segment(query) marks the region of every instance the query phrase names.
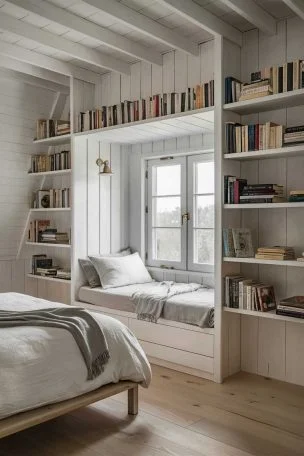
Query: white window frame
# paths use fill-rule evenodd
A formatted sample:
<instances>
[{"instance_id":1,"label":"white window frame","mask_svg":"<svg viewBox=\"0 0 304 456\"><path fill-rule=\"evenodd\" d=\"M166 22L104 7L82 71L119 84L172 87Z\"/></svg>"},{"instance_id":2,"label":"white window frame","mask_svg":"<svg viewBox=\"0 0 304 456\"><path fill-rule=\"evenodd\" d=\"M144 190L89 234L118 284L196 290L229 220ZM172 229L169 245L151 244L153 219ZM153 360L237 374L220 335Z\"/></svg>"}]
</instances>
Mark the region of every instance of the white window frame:
<instances>
[{"instance_id":1,"label":"white window frame","mask_svg":"<svg viewBox=\"0 0 304 456\"><path fill-rule=\"evenodd\" d=\"M147 210L146 219L146 252L146 261L148 266L172 268L176 269L209 273L214 271L214 265L198 263L194 263L194 213L193 209L194 199L194 163L214 162L214 154L202 154L177 156L159 159L147 159L147 177L146 206ZM152 187L153 183L153 167L166 166L181 163L181 214L190 213L190 218L188 222L181 225L181 262L159 260L153 259L152 225L153 209L153 191ZM214 195L214 191L212 192L204 195Z\"/></svg>"},{"instance_id":2,"label":"white window frame","mask_svg":"<svg viewBox=\"0 0 304 456\"><path fill-rule=\"evenodd\" d=\"M192 155L187 157L188 170L187 174L188 178L187 193L187 203L188 211L190 214L190 219L188 223L188 244L187 248L188 254L188 270L192 271L207 272L214 272L214 265L206 263L194 263L194 233L195 229L194 224L194 191L195 187L194 164L199 163L214 162L214 158L213 154L205 154L203 155ZM212 193L207 193L201 194L206 196L210 195L214 196L214 189ZM214 226L213 231L214 233Z\"/></svg>"},{"instance_id":3,"label":"white window frame","mask_svg":"<svg viewBox=\"0 0 304 456\"><path fill-rule=\"evenodd\" d=\"M186 188L187 184L186 177L187 173L186 164L186 156L180 156L178 157L148 160L148 178L147 205L148 209L147 220L147 260L149 266L161 267L164 266L176 269L186 269L187 261L186 253L187 251L187 223L181 224L181 261L155 260L153 257L153 242L152 238L153 234L153 228L152 224L153 216L153 198L154 192L152 187L154 179L153 178L154 167L169 166L179 164L181 165L181 214L185 213L187 204L186 197ZM176 196L174 195L165 195L168 196Z\"/></svg>"}]
</instances>

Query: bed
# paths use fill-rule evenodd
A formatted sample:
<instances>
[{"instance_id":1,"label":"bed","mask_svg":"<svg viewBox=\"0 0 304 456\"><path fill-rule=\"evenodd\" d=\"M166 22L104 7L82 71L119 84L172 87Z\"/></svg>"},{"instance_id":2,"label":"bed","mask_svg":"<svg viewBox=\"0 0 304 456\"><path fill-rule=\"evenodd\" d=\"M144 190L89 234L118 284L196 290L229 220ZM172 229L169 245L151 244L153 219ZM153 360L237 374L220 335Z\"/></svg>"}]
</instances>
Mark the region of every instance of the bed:
<instances>
[{"instance_id":1,"label":"bed","mask_svg":"<svg viewBox=\"0 0 304 456\"><path fill-rule=\"evenodd\" d=\"M0 438L42 422L122 391L129 390L129 413L137 414L137 391L138 383L147 388L151 379L150 365L138 341L128 328L116 319L93 312L94 317L102 329L108 344L110 359L103 373L93 380L87 381L87 370L73 336L69 332L58 328L30 327L6 328L0 330L0 360L1 364L0 379ZM0 297L0 309L24 311L52 307L64 307L64 305L16 293L2 293Z\"/></svg>"},{"instance_id":2,"label":"bed","mask_svg":"<svg viewBox=\"0 0 304 456\"><path fill-rule=\"evenodd\" d=\"M172 320L205 328L212 328L214 325L214 289L203 287L196 291L180 294L172 297L167 300L162 313L162 318L166 320ZM131 298L134 292L153 293L159 286L159 282L154 281L150 283L137 284L113 288L105 289L101 287L91 288L88 286L82 286L79 290L78 295L79 301L115 310L134 313L135 311L135 306ZM208 309L207 313L203 310ZM201 314L198 309L202 310Z\"/></svg>"}]
</instances>

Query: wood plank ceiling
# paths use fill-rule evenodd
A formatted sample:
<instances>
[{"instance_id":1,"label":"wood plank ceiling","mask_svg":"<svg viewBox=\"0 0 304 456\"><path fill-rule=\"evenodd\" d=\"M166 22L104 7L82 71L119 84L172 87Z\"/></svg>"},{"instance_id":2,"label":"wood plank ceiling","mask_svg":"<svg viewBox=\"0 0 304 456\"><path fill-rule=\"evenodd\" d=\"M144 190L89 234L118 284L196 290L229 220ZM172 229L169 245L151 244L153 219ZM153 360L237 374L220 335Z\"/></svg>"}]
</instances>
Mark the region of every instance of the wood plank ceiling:
<instances>
[{"instance_id":1,"label":"wood plank ceiling","mask_svg":"<svg viewBox=\"0 0 304 456\"><path fill-rule=\"evenodd\" d=\"M241 44L241 33L256 27L267 33L275 33L276 21L298 13L293 6L294 0L198 0L47 0L0 0L0 55L8 68L12 60L62 74L80 77L86 74L88 79L93 78L96 73L101 74L110 71L129 74L131 63L142 60L158 65L162 62L162 54L175 49L194 55L198 53L198 44L211 39L217 34L221 34L235 42Z\"/></svg>"}]
</instances>

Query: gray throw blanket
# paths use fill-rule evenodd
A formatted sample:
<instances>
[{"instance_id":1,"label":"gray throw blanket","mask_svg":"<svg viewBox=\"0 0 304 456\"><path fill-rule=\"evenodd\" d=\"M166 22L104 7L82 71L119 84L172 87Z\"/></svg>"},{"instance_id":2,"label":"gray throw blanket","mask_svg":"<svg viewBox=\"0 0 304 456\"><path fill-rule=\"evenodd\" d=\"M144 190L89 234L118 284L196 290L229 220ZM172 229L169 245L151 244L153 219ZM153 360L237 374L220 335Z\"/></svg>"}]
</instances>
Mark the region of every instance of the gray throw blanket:
<instances>
[{"instance_id":1,"label":"gray throw blanket","mask_svg":"<svg viewBox=\"0 0 304 456\"><path fill-rule=\"evenodd\" d=\"M88 380L92 380L98 376L104 371L104 367L110 357L106 340L100 327L93 317L86 310L79 307L74 307L69 306L62 307L42 309L27 311L14 311L0 310L0 328L19 327L23 326L50 327L60 328L70 332L76 341L88 370Z\"/></svg>"},{"instance_id":2,"label":"gray throw blanket","mask_svg":"<svg viewBox=\"0 0 304 456\"><path fill-rule=\"evenodd\" d=\"M152 293L136 292L132 295L132 299L135 304L137 316L138 319L156 323L161 316L165 304L168 299L179 294L187 293L195 291L202 287L201 285L193 283L188 284L184 283L177 283L169 281L164 281L160 283L160 288L154 289Z\"/></svg>"}]
</instances>

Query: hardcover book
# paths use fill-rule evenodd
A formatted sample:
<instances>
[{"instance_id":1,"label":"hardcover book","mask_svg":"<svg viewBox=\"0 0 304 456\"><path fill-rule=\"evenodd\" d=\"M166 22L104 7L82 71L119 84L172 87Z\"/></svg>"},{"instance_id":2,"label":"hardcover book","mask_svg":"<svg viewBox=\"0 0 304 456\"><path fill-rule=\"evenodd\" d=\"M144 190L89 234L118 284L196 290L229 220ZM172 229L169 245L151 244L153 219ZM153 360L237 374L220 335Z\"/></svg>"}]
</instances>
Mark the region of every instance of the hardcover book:
<instances>
[{"instance_id":1,"label":"hardcover book","mask_svg":"<svg viewBox=\"0 0 304 456\"><path fill-rule=\"evenodd\" d=\"M234 244L235 254L237 258L245 258L254 257L254 253L252 241L251 231L248 229L237 229L233 228L232 231Z\"/></svg>"}]
</instances>

